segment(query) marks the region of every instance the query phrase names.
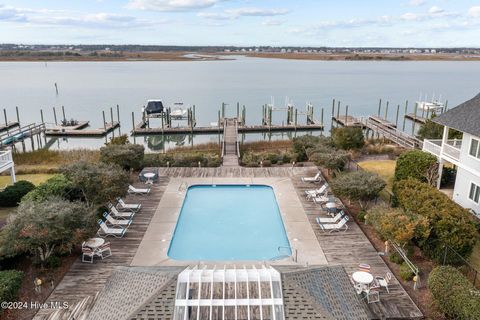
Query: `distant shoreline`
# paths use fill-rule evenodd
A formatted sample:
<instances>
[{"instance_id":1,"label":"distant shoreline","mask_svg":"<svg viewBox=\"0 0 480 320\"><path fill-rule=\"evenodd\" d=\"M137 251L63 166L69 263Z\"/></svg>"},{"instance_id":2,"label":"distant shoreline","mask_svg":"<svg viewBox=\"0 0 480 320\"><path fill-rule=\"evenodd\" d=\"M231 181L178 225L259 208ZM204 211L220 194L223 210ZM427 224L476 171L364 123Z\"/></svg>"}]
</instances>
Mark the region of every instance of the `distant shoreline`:
<instances>
[{"instance_id":1,"label":"distant shoreline","mask_svg":"<svg viewBox=\"0 0 480 320\"><path fill-rule=\"evenodd\" d=\"M480 55L450 54L445 53L435 54L396 54L364 53L358 54L330 53L277 53L243 52L219 52L215 53L209 52L171 52L149 51L128 52L124 51L75 52L37 51L0 51L0 62L28 62L32 61L45 62L77 61L82 62L117 62L125 61L129 62L134 61L218 61L236 59L232 56L241 56L257 58L263 58L293 60L348 61L480 61Z\"/></svg>"}]
</instances>

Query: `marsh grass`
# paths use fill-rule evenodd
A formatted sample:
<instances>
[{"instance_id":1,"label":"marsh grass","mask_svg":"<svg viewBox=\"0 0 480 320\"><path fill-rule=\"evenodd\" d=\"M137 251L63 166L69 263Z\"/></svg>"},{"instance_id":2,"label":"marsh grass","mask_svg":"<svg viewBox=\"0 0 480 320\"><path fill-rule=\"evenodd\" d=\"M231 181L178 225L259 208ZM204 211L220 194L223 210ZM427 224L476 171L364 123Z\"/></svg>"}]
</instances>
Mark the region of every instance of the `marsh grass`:
<instances>
[{"instance_id":1,"label":"marsh grass","mask_svg":"<svg viewBox=\"0 0 480 320\"><path fill-rule=\"evenodd\" d=\"M274 151L291 151L293 146L292 140L277 140L275 141L262 141L250 142L246 142L240 145L240 150L243 154L243 152L251 152Z\"/></svg>"},{"instance_id":2,"label":"marsh grass","mask_svg":"<svg viewBox=\"0 0 480 320\"><path fill-rule=\"evenodd\" d=\"M205 143L192 146L186 146L178 147L171 149L166 152L167 154L184 153L214 153L219 155L221 151L220 145L219 144L214 142L209 142L211 143Z\"/></svg>"}]
</instances>

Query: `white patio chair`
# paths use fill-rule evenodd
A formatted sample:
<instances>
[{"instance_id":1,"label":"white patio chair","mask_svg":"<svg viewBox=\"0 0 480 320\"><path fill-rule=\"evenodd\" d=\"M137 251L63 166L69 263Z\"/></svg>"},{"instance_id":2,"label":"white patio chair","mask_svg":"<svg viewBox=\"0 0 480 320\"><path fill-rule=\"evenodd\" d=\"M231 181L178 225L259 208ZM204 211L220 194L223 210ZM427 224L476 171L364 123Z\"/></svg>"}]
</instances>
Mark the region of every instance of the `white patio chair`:
<instances>
[{"instance_id":1,"label":"white patio chair","mask_svg":"<svg viewBox=\"0 0 480 320\"><path fill-rule=\"evenodd\" d=\"M378 287L370 287L366 292L366 296L367 302L368 304L373 303L380 302L380 295L378 289Z\"/></svg>"},{"instance_id":2,"label":"white patio chair","mask_svg":"<svg viewBox=\"0 0 480 320\"><path fill-rule=\"evenodd\" d=\"M128 193L132 195L149 195L151 191L151 188L137 188L131 185L129 185L128 189Z\"/></svg>"},{"instance_id":3,"label":"white patio chair","mask_svg":"<svg viewBox=\"0 0 480 320\"><path fill-rule=\"evenodd\" d=\"M320 188L313 190L306 190L305 192L307 199L309 198L321 196L326 196L327 191L328 187L328 183L323 184Z\"/></svg>"},{"instance_id":4,"label":"white patio chair","mask_svg":"<svg viewBox=\"0 0 480 320\"><path fill-rule=\"evenodd\" d=\"M115 217L116 218L126 219L131 220L135 214L136 213L130 210L125 212L120 212L116 207L111 204L109 204L109 212L112 213Z\"/></svg>"},{"instance_id":5,"label":"white patio chair","mask_svg":"<svg viewBox=\"0 0 480 320\"><path fill-rule=\"evenodd\" d=\"M98 223L100 225L100 229L97 232L98 236L103 237L111 236L118 237L120 238L124 236L128 228L129 227L122 228L108 227L105 222L100 219L99 218Z\"/></svg>"},{"instance_id":6,"label":"white patio chair","mask_svg":"<svg viewBox=\"0 0 480 320\"><path fill-rule=\"evenodd\" d=\"M134 212L138 212L141 208L141 204L126 204L121 197L117 198L117 203L116 208L119 210L129 210Z\"/></svg>"},{"instance_id":7,"label":"white patio chair","mask_svg":"<svg viewBox=\"0 0 480 320\"><path fill-rule=\"evenodd\" d=\"M345 213L342 209L340 212L338 212L336 216L332 218L329 218L317 217L316 220L318 224L331 223L338 223L339 220L344 217Z\"/></svg>"},{"instance_id":8,"label":"white patio chair","mask_svg":"<svg viewBox=\"0 0 480 320\"><path fill-rule=\"evenodd\" d=\"M323 195L319 195L319 196L311 198L311 199L315 204L319 204L322 205L330 201L330 197Z\"/></svg>"},{"instance_id":9,"label":"white patio chair","mask_svg":"<svg viewBox=\"0 0 480 320\"><path fill-rule=\"evenodd\" d=\"M111 216L108 212L104 212L103 215L105 218L107 223L108 222L113 226L128 227L132 222L132 220L122 219L116 219Z\"/></svg>"},{"instance_id":10,"label":"white patio chair","mask_svg":"<svg viewBox=\"0 0 480 320\"><path fill-rule=\"evenodd\" d=\"M341 231L343 228L345 233L348 229L347 221L349 220L349 217L345 215L338 223L334 224L327 224L319 223L317 222L323 232L327 232L328 231L330 233L334 231Z\"/></svg>"},{"instance_id":11,"label":"white patio chair","mask_svg":"<svg viewBox=\"0 0 480 320\"><path fill-rule=\"evenodd\" d=\"M93 261L95 253L91 248L84 246L84 244L82 244L82 262L94 263L93 262ZM88 258L89 258L89 260L85 259Z\"/></svg>"},{"instance_id":12,"label":"white patio chair","mask_svg":"<svg viewBox=\"0 0 480 320\"><path fill-rule=\"evenodd\" d=\"M112 254L111 250L111 246L110 242L106 242L96 250L96 254L102 258L102 260L105 258L110 257Z\"/></svg>"},{"instance_id":13,"label":"white patio chair","mask_svg":"<svg viewBox=\"0 0 480 320\"><path fill-rule=\"evenodd\" d=\"M392 278L392 274L389 272L387 272L385 277L381 277L379 276L375 277L375 279L377 283L380 287L384 287L386 289L387 293L389 293L389 289L388 286Z\"/></svg>"},{"instance_id":14,"label":"white patio chair","mask_svg":"<svg viewBox=\"0 0 480 320\"><path fill-rule=\"evenodd\" d=\"M306 182L311 183L319 182L323 179L321 177L321 173L320 171L313 177L303 177L301 178L302 182Z\"/></svg>"}]
</instances>

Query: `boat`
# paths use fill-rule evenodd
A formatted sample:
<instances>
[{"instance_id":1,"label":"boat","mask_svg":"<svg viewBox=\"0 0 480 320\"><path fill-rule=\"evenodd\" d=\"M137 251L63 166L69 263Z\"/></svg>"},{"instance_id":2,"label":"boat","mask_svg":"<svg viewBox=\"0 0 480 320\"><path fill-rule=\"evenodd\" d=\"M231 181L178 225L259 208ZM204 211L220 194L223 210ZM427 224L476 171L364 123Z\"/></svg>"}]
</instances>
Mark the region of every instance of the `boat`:
<instances>
[{"instance_id":1,"label":"boat","mask_svg":"<svg viewBox=\"0 0 480 320\"><path fill-rule=\"evenodd\" d=\"M141 110L144 112L148 115L152 115L164 113L165 109L162 101L158 99L147 100L147 105Z\"/></svg>"},{"instance_id":2,"label":"boat","mask_svg":"<svg viewBox=\"0 0 480 320\"><path fill-rule=\"evenodd\" d=\"M426 102L428 101L417 101L417 103L419 110L422 110L429 113L441 114L444 110L445 106L445 104L438 101Z\"/></svg>"},{"instance_id":3,"label":"boat","mask_svg":"<svg viewBox=\"0 0 480 320\"><path fill-rule=\"evenodd\" d=\"M180 102L176 102L178 103L174 103L172 107L172 111L170 113L172 119L184 119L186 116L187 118L187 111L185 107L184 108L184 103Z\"/></svg>"}]
</instances>

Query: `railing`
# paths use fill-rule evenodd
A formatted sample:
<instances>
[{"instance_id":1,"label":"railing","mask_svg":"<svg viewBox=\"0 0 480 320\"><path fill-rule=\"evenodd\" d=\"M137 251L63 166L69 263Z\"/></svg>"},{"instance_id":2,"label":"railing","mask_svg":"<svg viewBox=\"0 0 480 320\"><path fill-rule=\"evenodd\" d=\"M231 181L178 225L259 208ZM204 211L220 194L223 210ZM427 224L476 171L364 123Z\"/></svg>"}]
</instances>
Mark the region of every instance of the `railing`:
<instances>
[{"instance_id":1,"label":"railing","mask_svg":"<svg viewBox=\"0 0 480 320\"><path fill-rule=\"evenodd\" d=\"M225 156L226 148L226 128L227 124L226 119L223 119L223 135L221 157L223 158Z\"/></svg>"},{"instance_id":2,"label":"railing","mask_svg":"<svg viewBox=\"0 0 480 320\"><path fill-rule=\"evenodd\" d=\"M418 139L403 132L397 129L380 123L374 120L361 118L361 120L364 125L371 130L391 141L401 146L408 148L422 148L422 142Z\"/></svg>"},{"instance_id":3,"label":"railing","mask_svg":"<svg viewBox=\"0 0 480 320\"><path fill-rule=\"evenodd\" d=\"M238 119L235 119L235 126L236 142L236 149L237 157L240 158L240 143L238 137Z\"/></svg>"},{"instance_id":4,"label":"railing","mask_svg":"<svg viewBox=\"0 0 480 320\"><path fill-rule=\"evenodd\" d=\"M13 166L13 162L12 151L10 150L6 150L8 151L1 151L0 154L0 171L2 171L6 169L8 169Z\"/></svg>"},{"instance_id":5,"label":"railing","mask_svg":"<svg viewBox=\"0 0 480 320\"><path fill-rule=\"evenodd\" d=\"M444 145L442 139L425 139L424 142L423 150L431 153L437 156L440 156L442 148L443 143L443 153L448 156L458 161L460 157L461 147L462 141L457 139L449 140Z\"/></svg>"}]
</instances>

